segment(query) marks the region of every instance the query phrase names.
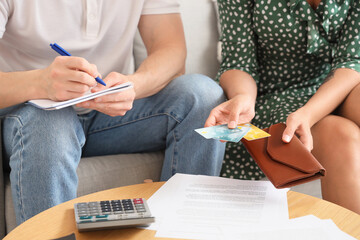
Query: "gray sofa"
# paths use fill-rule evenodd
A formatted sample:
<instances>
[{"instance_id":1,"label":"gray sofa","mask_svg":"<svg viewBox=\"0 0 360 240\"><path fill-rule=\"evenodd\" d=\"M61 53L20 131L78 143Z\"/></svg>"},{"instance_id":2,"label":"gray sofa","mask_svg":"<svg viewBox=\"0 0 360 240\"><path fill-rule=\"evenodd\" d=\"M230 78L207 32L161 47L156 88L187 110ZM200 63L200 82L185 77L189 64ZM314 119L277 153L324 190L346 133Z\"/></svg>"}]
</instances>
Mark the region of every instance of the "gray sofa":
<instances>
[{"instance_id":1,"label":"gray sofa","mask_svg":"<svg viewBox=\"0 0 360 240\"><path fill-rule=\"evenodd\" d=\"M125 154L87 158L81 160L78 170L79 181L78 196L87 194L111 188L134 184L142 183L145 179L159 180L163 159L163 152L152 152L154 153L131 154ZM218 32L217 17L217 13L214 7L214 0L180 0L181 4L181 10L187 43L188 53L186 68L186 73L201 73L213 78L215 77L219 64L217 58ZM0 163L0 236L1 238L9 232L16 226L11 194L8 172ZM134 67L136 68L147 55L139 35L137 35L134 44ZM320 197L320 191L319 182L313 182L312 183L301 185L293 190ZM0 159L2 163L2 160L0 153Z\"/></svg>"}]
</instances>

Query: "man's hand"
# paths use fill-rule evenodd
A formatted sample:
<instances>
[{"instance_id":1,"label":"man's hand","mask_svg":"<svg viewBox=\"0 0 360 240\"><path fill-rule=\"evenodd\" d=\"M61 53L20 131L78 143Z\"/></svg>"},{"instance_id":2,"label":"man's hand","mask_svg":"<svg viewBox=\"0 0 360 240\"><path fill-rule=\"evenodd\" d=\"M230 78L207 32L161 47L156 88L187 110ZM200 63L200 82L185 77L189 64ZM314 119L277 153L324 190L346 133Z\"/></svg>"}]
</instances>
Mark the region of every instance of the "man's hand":
<instances>
[{"instance_id":1,"label":"man's hand","mask_svg":"<svg viewBox=\"0 0 360 240\"><path fill-rule=\"evenodd\" d=\"M55 59L50 66L42 70L42 86L46 96L50 99L56 101L62 101L82 96L97 84L95 77L100 76L95 65L90 63L83 58L77 57L60 56Z\"/></svg>"},{"instance_id":2,"label":"man's hand","mask_svg":"<svg viewBox=\"0 0 360 240\"><path fill-rule=\"evenodd\" d=\"M103 96L84 102L77 104L76 106L80 107L93 109L108 115L113 116L125 116L126 112L132 109L133 103L136 95L133 87L128 90ZM104 79L103 79L107 86L98 85L90 91L94 92L100 91L130 81L129 77L116 72L112 72Z\"/></svg>"}]
</instances>

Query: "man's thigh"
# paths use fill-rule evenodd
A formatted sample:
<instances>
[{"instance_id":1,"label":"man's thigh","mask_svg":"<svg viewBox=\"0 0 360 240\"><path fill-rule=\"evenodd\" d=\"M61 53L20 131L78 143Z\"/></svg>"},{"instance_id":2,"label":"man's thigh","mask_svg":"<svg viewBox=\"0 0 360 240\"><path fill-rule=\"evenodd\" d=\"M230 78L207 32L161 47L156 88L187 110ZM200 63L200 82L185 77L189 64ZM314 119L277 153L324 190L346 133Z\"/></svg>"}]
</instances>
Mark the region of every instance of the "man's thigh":
<instances>
[{"instance_id":1,"label":"man's thigh","mask_svg":"<svg viewBox=\"0 0 360 240\"><path fill-rule=\"evenodd\" d=\"M52 111L46 111L32 106L30 105L22 104L6 114L3 120L3 139L5 156L9 159L13 155L15 160L19 156L15 153L19 152L22 158L26 158L30 156L38 156L34 159L51 159L51 157L58 153L64 153L64 149L74 155L75 155L74 150L76 147L81 154L81 148L85 141L83 130L76 114L72 108L68 108Z\"/></svg>"},{"instance_id":2,"label":"man's thigh","mask_svg":"<svg viewBox=\"0 0 360 240\"><path fill-rule=\"evenodd\" d=\"M221 88L212 80L202 75L186 75L178 78L172 81L168 86L158 93L152 96L142 99L136 100L131 110L127 112L125 116L120 117L111 117L101 113L92 116L90 121L90 125L85 124L85 133L87 137L83 152L83 156L94 156L107 154L128 153L156 151L165 149L167 144L166 141L172 129L184 119L194 106L194 101L205 107L197 112L202 120L197 122L198 126L193 127L202 127L212 107L224 100ZM208 105L212 102L212 106ZM189 128L188 131L193 131Z\"/></svg>"}]
</instances>

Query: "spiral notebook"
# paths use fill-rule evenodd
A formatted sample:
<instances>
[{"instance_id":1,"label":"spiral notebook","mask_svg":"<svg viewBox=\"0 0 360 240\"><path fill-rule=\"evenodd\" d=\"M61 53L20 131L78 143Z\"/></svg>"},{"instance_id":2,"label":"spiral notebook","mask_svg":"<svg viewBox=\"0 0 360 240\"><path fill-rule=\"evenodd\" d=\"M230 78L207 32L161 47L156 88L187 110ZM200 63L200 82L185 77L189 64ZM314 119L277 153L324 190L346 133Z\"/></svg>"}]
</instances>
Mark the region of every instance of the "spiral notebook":
<instances>
[{"instance_id":1,"label":"spiral notebook","mask_svg":"<svg viewBox=\"0 0 360 240\"><path fill-rule=\"evenodd\" d=\"M127 82L98 92L92 93L90 92L83 96L76 98L64 101L59 101L61 102L54 101L47 99L41 99L31 100L26 103L30 104L36 107L46 110L53 110L60 109L80 103L89 100L105 95L123 91L133 87L133 85L131 82Z\"/></svg>"}]
</instances>

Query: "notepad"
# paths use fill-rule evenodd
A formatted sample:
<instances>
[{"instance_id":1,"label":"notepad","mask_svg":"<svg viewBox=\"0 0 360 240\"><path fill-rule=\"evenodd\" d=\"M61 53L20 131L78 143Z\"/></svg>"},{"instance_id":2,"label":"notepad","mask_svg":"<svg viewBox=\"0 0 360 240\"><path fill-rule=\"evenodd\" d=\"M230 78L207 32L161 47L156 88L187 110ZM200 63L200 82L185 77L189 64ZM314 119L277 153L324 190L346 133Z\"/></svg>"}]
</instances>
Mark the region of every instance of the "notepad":
<instances>
[{"instance_id":1,"label":"notepad","mask_svg":"<svg viewBox=\"0 0 360 240\"><path fill-rule=\"evenodd\" d=\"M60 109L80 103L89 100L105 95L123 91L133 87L133 85L131 82L127 82L98 92L92 93L90 92L83 96L76 98L64 101L54 101L47 99L41 99L31 100L27 102L27 103L39 108L46 110L53 110Z\"/></svg>"}]
</instances>

